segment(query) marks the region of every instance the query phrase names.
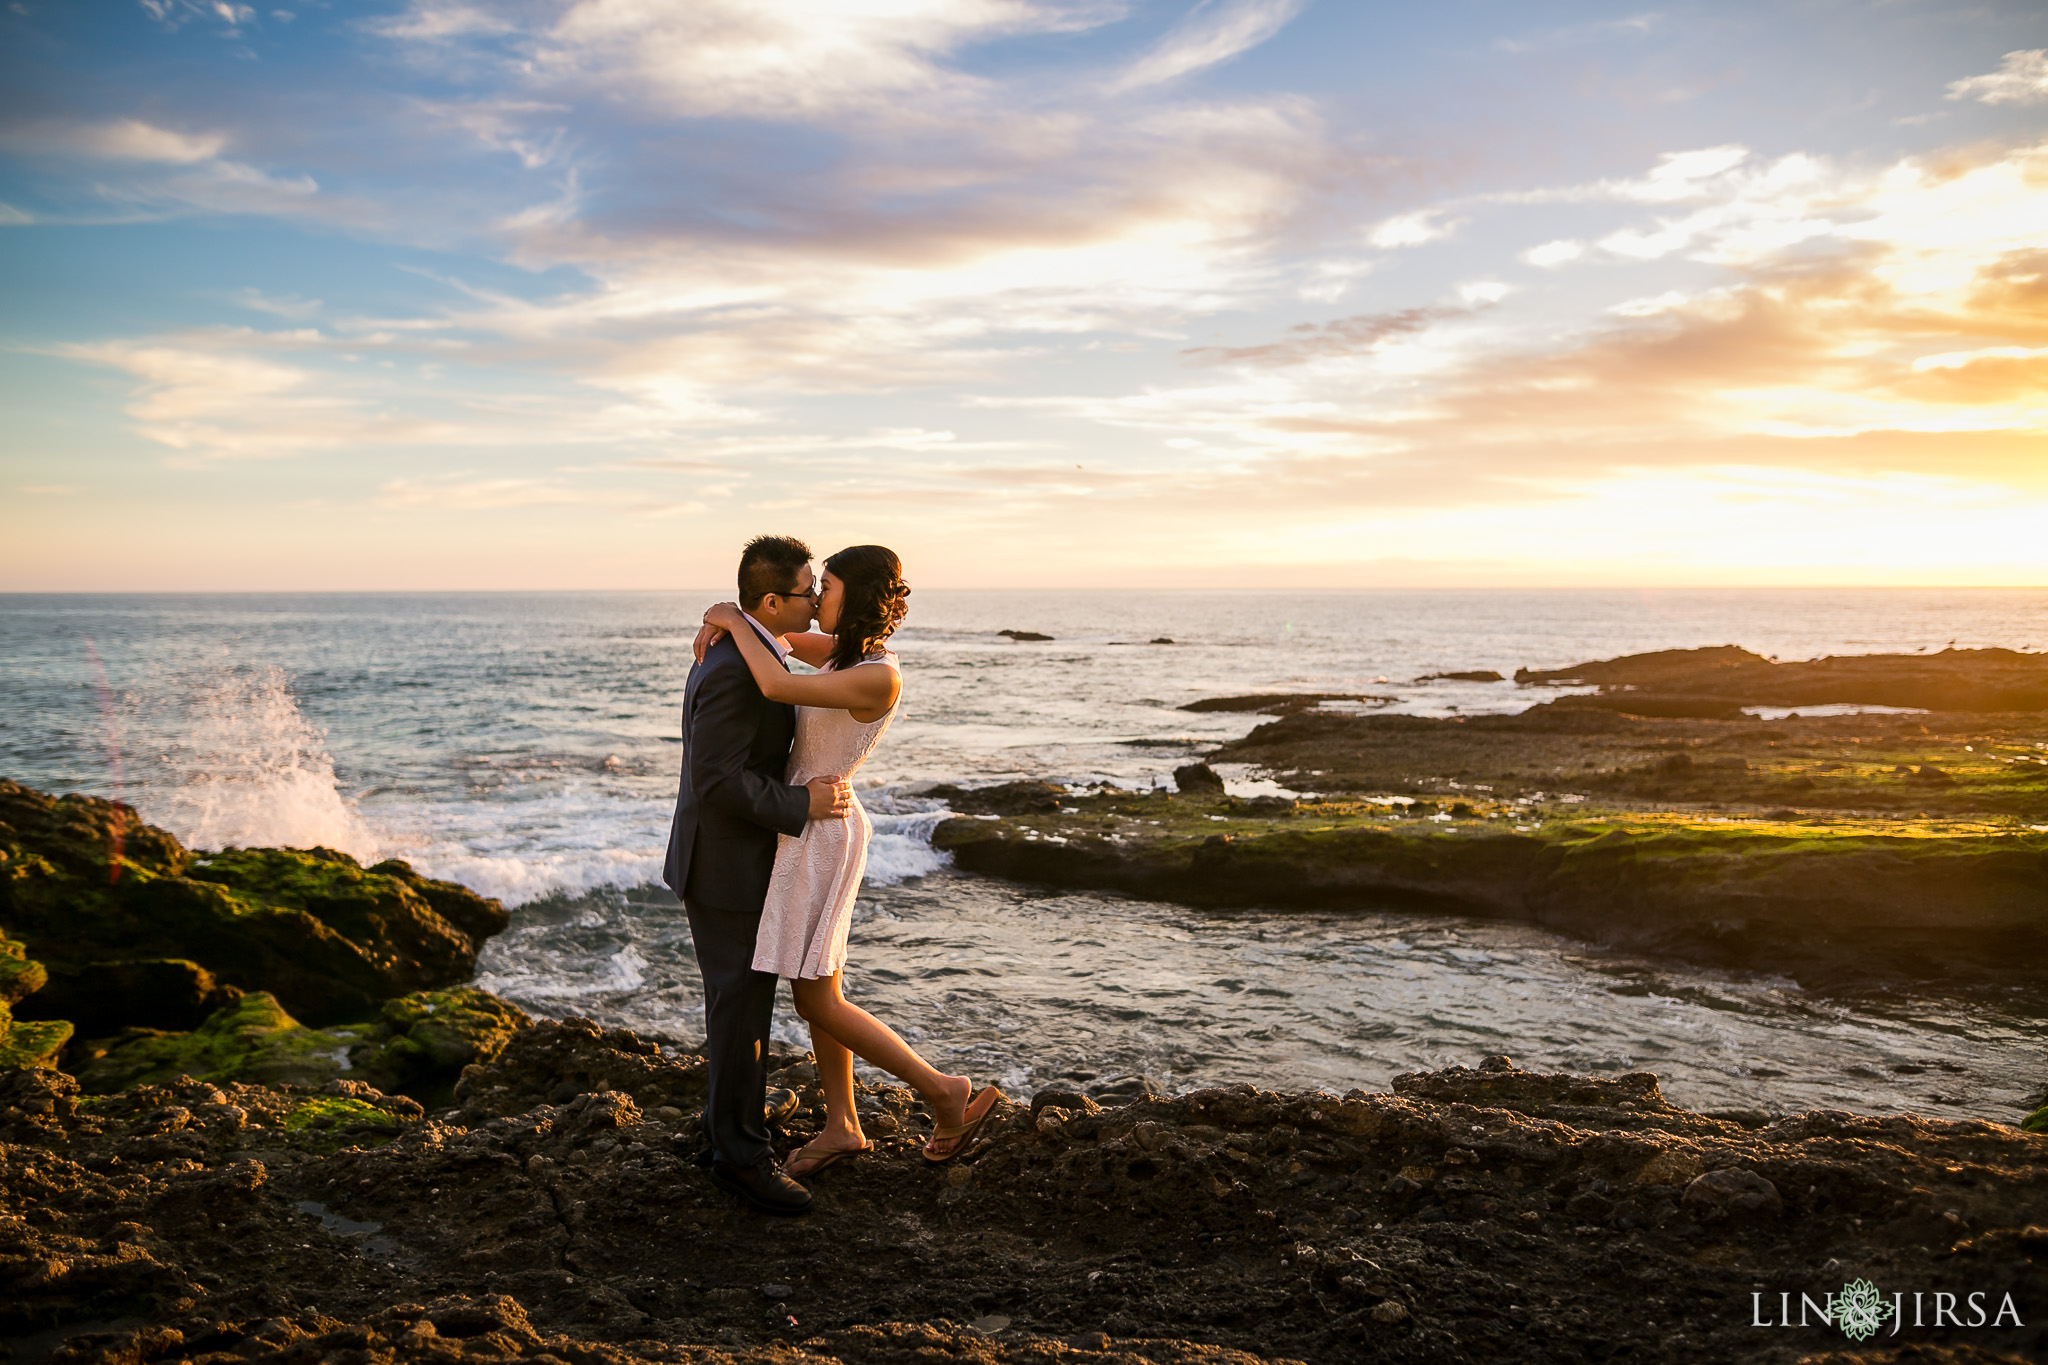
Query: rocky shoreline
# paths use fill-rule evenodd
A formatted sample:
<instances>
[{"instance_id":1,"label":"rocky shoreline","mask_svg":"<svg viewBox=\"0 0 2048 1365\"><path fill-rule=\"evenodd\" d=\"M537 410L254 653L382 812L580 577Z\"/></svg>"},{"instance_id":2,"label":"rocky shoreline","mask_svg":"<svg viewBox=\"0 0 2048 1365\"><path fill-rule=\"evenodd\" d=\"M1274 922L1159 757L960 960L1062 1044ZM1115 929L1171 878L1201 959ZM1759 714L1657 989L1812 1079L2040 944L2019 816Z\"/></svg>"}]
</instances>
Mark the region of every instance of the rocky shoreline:
<instances>
[{"instance_id":1,"label":"rocky shoreline","mask_svg":"<svg viewBox=\"0 0 2048 1365\"><path fill-rule=\"evenodd\" d=\"M1277 803L1108 790L1052 794L1024 787L991 794L1013 814L947 819L932 838L965 871L1056 886L1111 891L1202 906L1401 908L1520 920L1604 946L1712 966L1771 971L1822 989L1891 981L1967 983L2002 981L2034 991L2048 938L2048 835L2029 831L1955 834L1910 827L1876 829L1764 818L1710 825L1658 813L1594 811L1535 816L1473 807L1440 823L1351 798ZM1043 809L1015 813L1020 795Z\"/></svg>"},{"instance_id":2,"label":"rocky shoreline","mask_svg":"<svg viewBox=\"0 0 2048 1365\"><path fill-rule=\"evenodd\" d=\"M1519 714L1439 718L1323 710L1324 693L1296 701L1268 695L1193 704L1227 710L1237 702L1278 717L1207 757L1244 766L1302 796L1233 799L1205 763L1182 768L1179 793L1057 789L1038 782L943 793L956 813L933 837L965 871L1207 905L1400 907L1525 920L1595 943L1713 966L1772 970L1821 988L1909 982L2000 983L2038 997L2048 948L2048 712L1980 710L1749 718L1740 707L1777 703L1872 704L1875 697L1989 706L2031 700L2048 681L2048 659L1998 650L1781 665L1735 649L1676 651L1523 676L1526 686L1599 685L1601 692L1541 699Z\"/></svg>"},{"instance_id":3,"label":"rocky shoreline","mask_svg":"<svg viewBox=\"0 0 2048 1365\"><path fill-rule=\"evenodd\" d=\"M365 867L331 849L190 852L121 805L0 783L0 1361L73 1365L333 1361L909 1365L918 1362L1204 1365L1342 1361L2018 1362L2048 1353L2048 1135L1979 1120L1678 1110L1648 1073L1603 1077L1525 1073L1506 1058L1395 1078L1392 1094L1277 1094L1245 1085L1114 1105L1055 1090L1005 1105L968 1156L937 1168L916 1155L929 1116L900 1088L864 1089L859 1100L875 1152L822 1173L808 1217L783 1221L752 1213L710 1184L696 1123L706 1068L687 1045L574 1019L540 1022L466 983L503 907L395 861ZM1577 698L1482 722L1373 717L1253 698L1280 718L1224 752L1319 797L1235 799L1203 768L1174 796L1021 784L959 793L937 840L967 869L1214 903L1331 904L1362 898L1524 918L1686 955L1801 963L1814 974L2009 973L2036 986L2048 809L2037 714L1748 721L1635 713ZM772 1080L798 1097L777 1138L787 1151L817 1132L823 1107L807 1055L779 1053ZM1832 1316L1853 1284L1874 1323Z\"/></svg>"},{"instance_id":4,"label":"rocky shoreline","mask_svg":"<svg viewBox=\"0 0 2048 1365\"><path fill-rule=\"evenodd\" d=\"M338 1079L432 1095L450 1088L463 1067L496 1051L513 1030L531 1021L514 1006L466 986L483 943L510 923L503 905L452 883L425 878L395 859L365 869L347 854L325 849L229 849L209 856L195 853L121 804L79 795L56 797L0 778L0 1065L64 1065L95 1093L180 1076L309 1084Z\"/></svg>"},{"instance_id":5,"label":"rocky shoreline","mask_svg":"<svg viewBox=\"0 0 2048 1365\"><path fill-rule=\"evenodd\" d=\"M702 1063L629 1033L571 1019L518 1029L497 1058L469 1069L455 1105L434 1113L350 1081L317 1089L184 1080L87 1098L64 1073L30 1067L0 1077L0 1325L17 1361L558 1361L1083 1363L1599 1360L2021 1362L2048 1350L2048 1139L1998 1124L1816 1112L1764 1125L1672 1109L1647 1073L1606 1079L1519 1072L1507 1059L1398 1078L1394 1094L1269 1094L1244 1085L1102 1109L1081 1096L1047 1092L1004 1108L989 1134L960 1165L927 1167L914 1151L924 1121L907 1092L885 1088L860 1097L879 1150L821 1176L810 1216L780 1221L742 1210L695 1164ZM1809 1312L1856 1279L1904 1296L1900 1333L1859 1343ZM807 1058L782 1055L774 1078L800 1094L782 1142L801 1143L822 1114ZM1938 1294L1965 1325L1914 1326L1909 1314Z\"/></svg>"}]
</instances>

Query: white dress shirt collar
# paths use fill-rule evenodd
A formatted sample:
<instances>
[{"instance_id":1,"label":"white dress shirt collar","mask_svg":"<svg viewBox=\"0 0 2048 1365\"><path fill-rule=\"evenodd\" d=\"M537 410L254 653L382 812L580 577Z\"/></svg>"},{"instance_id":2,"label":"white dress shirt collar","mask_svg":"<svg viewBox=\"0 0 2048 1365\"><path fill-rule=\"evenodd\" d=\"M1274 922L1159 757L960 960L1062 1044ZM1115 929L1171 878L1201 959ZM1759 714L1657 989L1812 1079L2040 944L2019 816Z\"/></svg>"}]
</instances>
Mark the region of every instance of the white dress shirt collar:
<instances>
[{"instance_id":1,"label":"white dress shirt collar","mask_svg":"<svg viewBox=\"0 0 2048 1365\"><path fill-rule=\"evenodd\" d=\"M742 614L775 652L778 658L786 662L790 651L780 638L774 635L743 609Z\"/></svg>"}]
</instances>

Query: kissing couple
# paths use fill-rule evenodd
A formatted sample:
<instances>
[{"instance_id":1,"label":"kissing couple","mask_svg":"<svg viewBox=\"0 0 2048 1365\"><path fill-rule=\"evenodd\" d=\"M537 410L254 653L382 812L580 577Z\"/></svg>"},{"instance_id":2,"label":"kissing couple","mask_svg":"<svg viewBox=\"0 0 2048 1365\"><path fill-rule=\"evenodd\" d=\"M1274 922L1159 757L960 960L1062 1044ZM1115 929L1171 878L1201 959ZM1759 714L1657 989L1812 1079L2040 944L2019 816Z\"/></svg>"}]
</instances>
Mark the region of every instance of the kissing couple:
<instances>
[{"instance_id":1,"label":"kissing couple","mask_svg":"<svg viewBox=\"0 0 2048 1365\"><path fill-rule=\"evenodd\" d=\"M897 555L879 545L850 546L824 560L822 579L814 575L809 547L795 538L765 536L746 544L737 571L738 600L706 610L685 692L682 727L685 752L663 879L685 907L704 986L708 1085L702 1117L714 1181L768 1213L801 1214L812 1197L799 1181L846 1157L869 1151L854 1105L854 1055L898 1077L920 1094L935 1123L922 1157L939 1164L964 1151L1003 1096L992 1086L976 1092L969 1076L938 1072L884 1023L845 999L840 985L850 923L873 829L848 781L879 743L895 715L902 685L899 660L885 643L904 617L909 593ZM778 977L790 978L795 1011L808 1023L828 1117L821 1133L777 1167L767 1130L765 1061ZM797 676L786 665L791 654L818 672Z\"/></svg>"}]
</instances>

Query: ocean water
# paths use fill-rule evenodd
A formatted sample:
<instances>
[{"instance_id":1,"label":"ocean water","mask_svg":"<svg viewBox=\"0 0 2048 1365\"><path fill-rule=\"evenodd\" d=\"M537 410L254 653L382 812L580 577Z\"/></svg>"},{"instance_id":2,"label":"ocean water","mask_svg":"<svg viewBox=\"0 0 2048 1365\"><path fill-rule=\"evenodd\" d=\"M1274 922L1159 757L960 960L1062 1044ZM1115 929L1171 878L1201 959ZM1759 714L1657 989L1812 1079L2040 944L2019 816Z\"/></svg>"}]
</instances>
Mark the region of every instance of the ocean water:
<instances>
[{"instance_id":1,"label":"ocean water","mask_svg":"<svg viewBox=\"0 0 2048 1365\"><path fill-rule=\"evenodd\" d=\"M1929 1109L2006 1119L2039 1082L2040 1029L2027 1002L1982 999L1813 1000L1787 982L1614 962L1527 928L1385 912L1209 914L1109 897L1049 896L948 871L927 838L944 811L922 788L1019 776L1157 784L1198 749L1247 731L1259 717L1177 710L1202 696L1269 691L1343 692L1368 708L1439 714L1518 710L1534 698L1514 685L1420 680L1436 671L1549 667L1640 650L1734 643L1780 657L1970 646L2048 647L2048 592L2019 590L1473 591L1304 592L918 592L897 643L906 674L902 715L858 784L877 828L847 989L954 1064L1026 1089L1057 1079L1104 1089L1239 1081L1334 1088L1381 1085L1396 1071L1506 1051L1531 1064L1660 1071L1686 1103ZM0 595L0 773L52 790L118 795L195 845L326 843L366 859L397 855L517 906L514 929L486 951L484 982L544 1014L584 1013L686 1038L700 1029L701 1007L680 908L656 886L680 756L677 712L698 612L723 591L639 594ZM1012 642L1003 629L1040 631L1050 642Z\"/></svg>"}]
</instances>

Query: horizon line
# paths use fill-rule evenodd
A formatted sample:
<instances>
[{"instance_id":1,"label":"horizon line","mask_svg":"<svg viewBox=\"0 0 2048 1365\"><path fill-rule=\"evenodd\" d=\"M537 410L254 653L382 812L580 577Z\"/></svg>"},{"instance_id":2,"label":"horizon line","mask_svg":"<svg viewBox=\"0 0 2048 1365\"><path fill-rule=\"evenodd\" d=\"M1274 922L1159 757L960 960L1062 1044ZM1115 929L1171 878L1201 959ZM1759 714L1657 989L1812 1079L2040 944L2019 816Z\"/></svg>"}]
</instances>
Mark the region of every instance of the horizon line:
<instances>
[{"instance_id":1,"label":"horizon line","mask_svg":"<svg viewBox=\"0 0 2048 1365\"><path fill-rule=\"evenodd\" d=\"M2048 592L2048 584L1948 583L1861 584L1819 583L1721 584L1709 583L1643 584L1416 584L1288 587L1284 586L1083 586L1061 585L945 586L916 589L928 593L1049 592L1103 594L1111 593L1313 595L1414 592L1729 592ZM0 598L121 596L144 597L207 596L276 597L339 596L518 595L644 595L725 592L730 588L695 585L670 587L591 588L368 588L255 589L251 588L100 588L0 589Z\"/></svg>"}]
</instances>

